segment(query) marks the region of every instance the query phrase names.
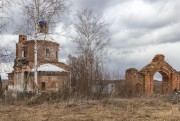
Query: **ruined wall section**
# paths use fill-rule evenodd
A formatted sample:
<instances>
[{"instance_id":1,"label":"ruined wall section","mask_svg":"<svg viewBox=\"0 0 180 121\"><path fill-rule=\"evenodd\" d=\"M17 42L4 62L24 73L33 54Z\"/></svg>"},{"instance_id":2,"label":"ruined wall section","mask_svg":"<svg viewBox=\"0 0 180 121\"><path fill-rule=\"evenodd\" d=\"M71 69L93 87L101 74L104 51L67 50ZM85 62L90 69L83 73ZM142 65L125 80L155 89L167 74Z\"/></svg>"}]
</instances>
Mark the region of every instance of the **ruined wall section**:
<instances>
[{"instance_id":1,"label":"ruined wall section","mask_svg":"<svg viewBox=\"0 0 180 121\"><path fill-rule=\"evenodd\" d=\"M143 90L141 88L143 80L143 75L139 73L137 69L133 68L129 68L131 69L126 70L126 76L125 74L126 81L125 79L126 83L127 93L130 93L128 94L133 95L137 93L139 93Z\"/></svg>"},{"instance_id":2,"label":"ruined wall section","mask_svg":"<svg viewBox=\"0 0 180 121\"><path fill-rule=\"evenodd\" d=\"M126 73L126 85L129 85L129 89L132 94L135 94L140 91L137 90L142 90L144 94L148 94L146 95L152 94L154 90L153 89L154 85L153 84L153 78L155 73L158 72L162 75L162 93L165 94L173 92L175 90L180 88L180 73L179 73L168 64L164 59L164 55L158 54L152 59L151 63L150 63L143 68L138 72L136 69L132 68L127 70Z\"/></svg>"},{"instance_id":3,"label":"ruined wall section","mask_svg":"<svg viewBox=\"0 0 180 121\"><path fill-rule=\"evenodd\" d=\"M145 87L145 93L153 93L153 78L155 73L158 72L162 75L162 93L169 93L178 88L178 74L176 70L171 67L173 66L171 66L165 61L164 56L165 55L158 54L152 59L151 63L144 67L140 72L141 74L142 72L145 76L145 85L144 83Z\"/></svg>"}]
</instances>

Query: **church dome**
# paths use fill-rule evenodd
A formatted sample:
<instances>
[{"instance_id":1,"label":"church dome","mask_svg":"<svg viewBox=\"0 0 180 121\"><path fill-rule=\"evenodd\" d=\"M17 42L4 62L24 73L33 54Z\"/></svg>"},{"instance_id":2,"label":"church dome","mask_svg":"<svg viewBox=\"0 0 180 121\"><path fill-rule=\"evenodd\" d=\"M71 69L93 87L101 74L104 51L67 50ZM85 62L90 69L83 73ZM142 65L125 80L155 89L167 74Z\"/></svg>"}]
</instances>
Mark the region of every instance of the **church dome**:
<instances>
[{"instance_id":1,"label":"church dome","mask_svg":"<svg viewBox=\"0 0 180 121\"><path fill-rule=\"evenodd\" d=\"M46 21L43 19L41 19L38 21L39 25L46 25Z\"/></svg>"}]
</instances>

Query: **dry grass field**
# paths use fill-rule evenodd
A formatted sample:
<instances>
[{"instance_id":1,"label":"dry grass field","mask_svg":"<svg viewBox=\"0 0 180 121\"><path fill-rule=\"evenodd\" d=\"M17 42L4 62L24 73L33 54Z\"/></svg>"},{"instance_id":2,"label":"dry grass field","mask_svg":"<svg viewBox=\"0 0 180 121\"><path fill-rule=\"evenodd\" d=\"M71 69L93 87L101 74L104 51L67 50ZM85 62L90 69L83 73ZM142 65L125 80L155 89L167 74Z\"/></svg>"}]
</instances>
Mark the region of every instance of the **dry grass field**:
<instances>
[{"instance_id":1,"label":"dry grass field","mask_svg":"<svg viewBox=\"0 0 180 121\"><path fill-rule=\"evenodd\" d=\"M56 102L50 103L46 102L35 104L27 104L27 102L16 102L12 105L8 104L0 104L0 121L180 121L180 103L171 102L164 98L156 97L148 97L144 98L131 98L127 99L123 98L124 99L118 98L106 98L108 99L86 101L80 100L72 100L64 102Z\"/></svg>"}]
</instances>

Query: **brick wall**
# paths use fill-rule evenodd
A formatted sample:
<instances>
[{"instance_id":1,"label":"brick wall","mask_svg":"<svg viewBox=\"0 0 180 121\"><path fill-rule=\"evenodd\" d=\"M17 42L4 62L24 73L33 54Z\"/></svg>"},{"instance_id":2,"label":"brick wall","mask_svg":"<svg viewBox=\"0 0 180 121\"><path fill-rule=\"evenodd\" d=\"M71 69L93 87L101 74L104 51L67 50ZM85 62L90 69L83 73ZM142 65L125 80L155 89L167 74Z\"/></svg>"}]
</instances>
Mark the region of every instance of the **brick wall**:
<instances>
[{"instance_id":1,"label":"brick wall","mask_svg":"<svg viewBox=\"0 0 180 121\"><path fill-rule=\"evenodd\" d=\"M37 40L38 57L38 65L39 65L43 63L58 63L59 44L58 43L44 40L45 41L39 40ZM26 58L29 62L30 63L30 67L32 68L34 64L34 44L35 44L34 40L26 40L26 36L21 35L19 39L19 41L16 45L16 60L18 60L22 58ZM22 39L23 38L25 39Z\"/></svg>"},{"instance_id":2,"label":"brick wall","mask_svg":"<svg viewBox=\"0 0 180 121\"><path fill-rule=\"evenodd\" d=\"M8 82L9 90L13 85L14 89L13 87L14 90L24 91L25 87L25 82L27 81L27 86L26 87L27 91L34 91L35 87L34 86L34 77L31 73L32 73L31 70L34 66L34 44L35 44L34 40L27 40L27 37L24 35L19 35L19 41L16 45L16 57L14 66L14 70L13 72L9 74L9 78ZM44 40L37 40L37 47L38 51L37 56L38 54L38 66L43 65L41 64L49 63L57 66L62 68L66 70L68 69L67 65L61 62L58 62L59 44L55 42ZM69 72L38 72L38 80L39 90L42 90L42 82L45 81L46 85L46 90L44 91L56 91L65 89L65 87L69 85L70 77ZM27 79L28 75L29 72L31 75L28 80L28 82Z\"/></svg>"},{"instance_id":3,"label":"brick wall","mask_svg":"<svg viewBox=\"0 0 180 121\"><path fill-rule=\"evenodd\" d=\"M139 71L133 68L127 70L126 73L126 85L130 85L129 86L131 93L132 94L136 94L138 86L138 85L142 85L142 90L144 94L149 94L147 95L154 93L153 90L154 83L152 82L154 81L153 78L155 73L158 72L162 75L162 93L165 94L173 92L175 89L179 89L180 87L180 78L179 73L168 64L164 59L164 55L158 54L152 59L151 63L150 63L143 68Z\"/></svg>"}]
</instances>

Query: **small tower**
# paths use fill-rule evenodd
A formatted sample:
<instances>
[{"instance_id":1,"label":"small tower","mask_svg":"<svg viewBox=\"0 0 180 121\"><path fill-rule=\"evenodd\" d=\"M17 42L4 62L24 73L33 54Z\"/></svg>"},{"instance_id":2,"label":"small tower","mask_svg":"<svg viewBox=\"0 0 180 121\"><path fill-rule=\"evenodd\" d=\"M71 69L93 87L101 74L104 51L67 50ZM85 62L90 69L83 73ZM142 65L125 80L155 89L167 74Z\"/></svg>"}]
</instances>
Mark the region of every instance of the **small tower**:
<instances>
[{"instance_id":1,"label":"small tower","mask_svg":"<svg viewBox=\"0 0 180 121\"><path fill-rule=\"evenodd\" d=\"M27 53L27 48L25 44L27 40L27 36L25 35L19 35L19 41L20 42L16 43L16 59L19 60L19 59L26 58L26 53L27 55L26 51Z\"/></svg>"},{"instance_id":2,"label":"small tower","mask_svg":"<svg viewBox=\"0 0 180 121\"><path fill-rule=\"evenodd\" d=\"M47 34L48 33L48 29L47 22L45 20L41 19L38 21L39 28L37 29L39 29L38 32L41 33Z\"/></svg>"}]
</instances>

